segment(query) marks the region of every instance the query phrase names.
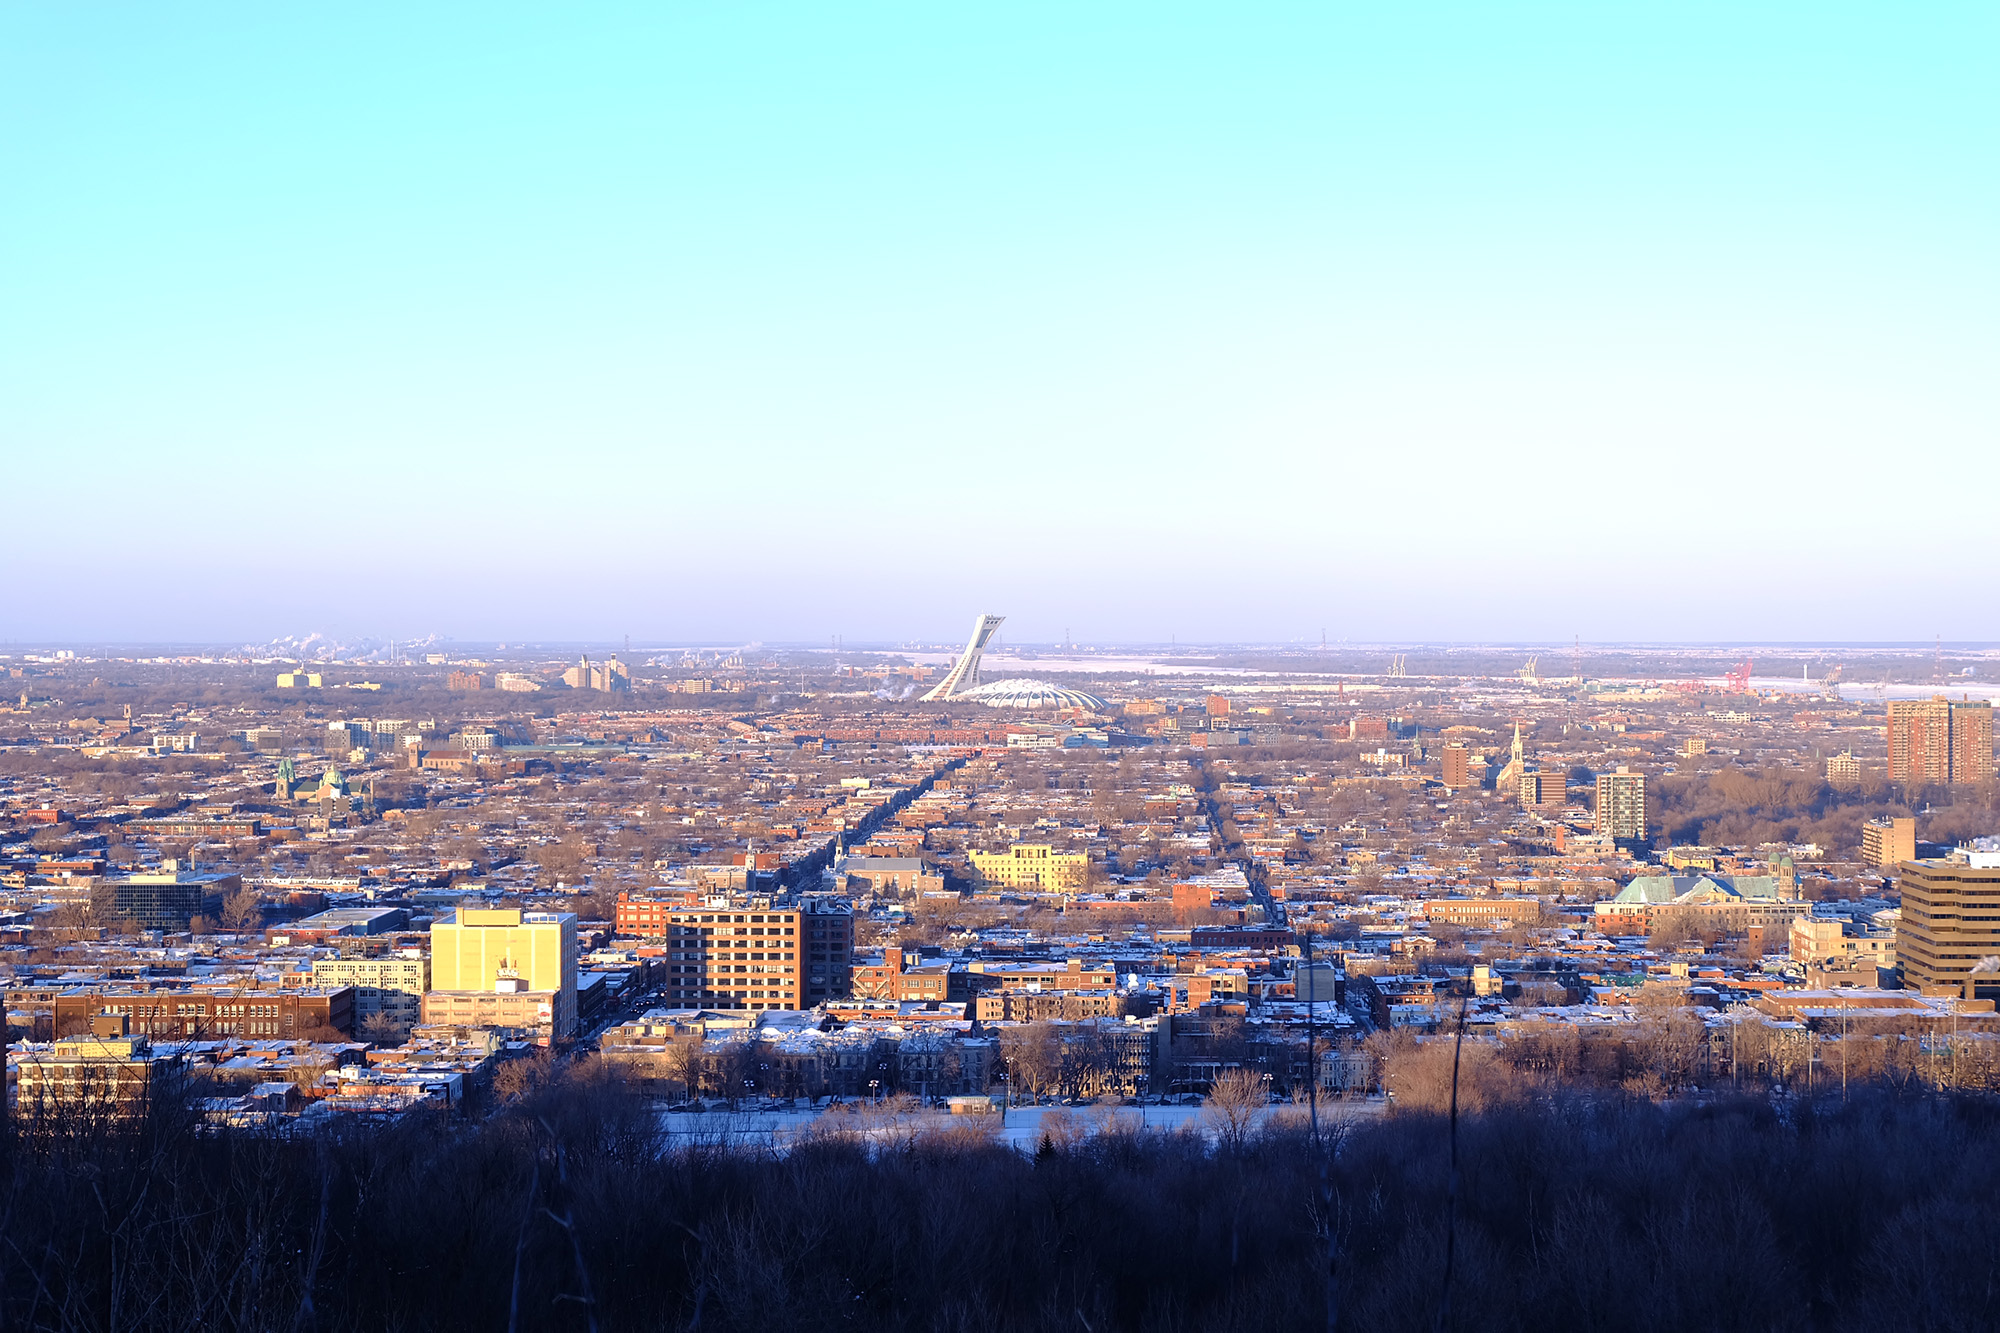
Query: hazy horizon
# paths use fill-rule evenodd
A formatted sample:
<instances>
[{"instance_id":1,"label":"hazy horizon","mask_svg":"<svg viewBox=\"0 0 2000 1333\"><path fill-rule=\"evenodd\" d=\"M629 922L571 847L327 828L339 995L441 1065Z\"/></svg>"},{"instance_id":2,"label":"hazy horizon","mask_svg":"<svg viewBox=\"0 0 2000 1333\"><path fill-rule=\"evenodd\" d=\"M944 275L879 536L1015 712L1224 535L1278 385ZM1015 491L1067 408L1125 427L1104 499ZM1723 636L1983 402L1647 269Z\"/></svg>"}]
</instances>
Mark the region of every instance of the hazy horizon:
<instances>
[{"instance_id":1,"label":"hazy horizon","mask_svg":"<svg viewBox=\"0 0 2000 1333\"><path fill-rule=\"evenodd\" d=\"M1633 640L1627 641L1499 640L1286 640L1268 639L1161 641L1138 640L1034 640L998 641L984 654L989 662L1012 653L1139 653L1163 657L1191 653L1325 653L1330 656L1405 650L1452 652L1534 651L1550 655L1549 675L1561 674L1573 651L1584 656L1769 651L1783 653L1871 652L1929 657L1934 651L1955 655L2000 653L2000 641L1730 640ZM761 649L775 652L956 655L963 647L962 638L912 636L901 639L820 641L755 638L741 639L540 638L462 639L452 636L419 636L400 638L366 633L352 636L296 635L267 640L0 639L0 657L52 651L119 656L141 651L275 652L271 660L291 660L281 651L286 645L352 648L382 651L397 647L411 653L445 650L517 653L573 651L651 653Z\"/></svg>"},{"instance_id":2,"label":"hazy horizon","mask_svg":"<svg viewBox=\"0 0 2000 1333\"><path fill-rule=\"evenodd\" d=\"M467 6L230 13L170 4L127 11L13 6L0 16L0 447L11 483L0 640L242 643L306 634L596 641L958 641L977 610L1004 611L1016 641L1502 643L1997 640L1981 491L2000 429L2000 277L1993 11L1433 6L1392 12L1107 7L503 11Z\"/></svg>"}]
</instances>

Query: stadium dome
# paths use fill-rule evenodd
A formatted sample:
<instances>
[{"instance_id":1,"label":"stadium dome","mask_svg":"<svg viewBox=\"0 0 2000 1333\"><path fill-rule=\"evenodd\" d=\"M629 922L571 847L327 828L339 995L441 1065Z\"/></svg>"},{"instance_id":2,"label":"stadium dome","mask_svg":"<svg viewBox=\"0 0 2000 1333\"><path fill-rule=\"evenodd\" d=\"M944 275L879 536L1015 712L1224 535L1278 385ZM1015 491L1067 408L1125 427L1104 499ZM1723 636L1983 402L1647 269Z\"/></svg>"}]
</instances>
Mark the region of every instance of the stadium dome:
<instances>
[{"instance_id":1,"label":"stadium dome","mask_svg":"<svg viewBox=\"0 0 2000 1333\"><path fill-rule=\"evenodd\" d=\"M1079 708L1094 711L1102 710L1108 706L1102 698L1080 691L1063 688L1048 682L1030 679L1007 679L982 685L954 696L954 700L965 700L996 707L1036 710Z\"/></svg>"}]
</instances>

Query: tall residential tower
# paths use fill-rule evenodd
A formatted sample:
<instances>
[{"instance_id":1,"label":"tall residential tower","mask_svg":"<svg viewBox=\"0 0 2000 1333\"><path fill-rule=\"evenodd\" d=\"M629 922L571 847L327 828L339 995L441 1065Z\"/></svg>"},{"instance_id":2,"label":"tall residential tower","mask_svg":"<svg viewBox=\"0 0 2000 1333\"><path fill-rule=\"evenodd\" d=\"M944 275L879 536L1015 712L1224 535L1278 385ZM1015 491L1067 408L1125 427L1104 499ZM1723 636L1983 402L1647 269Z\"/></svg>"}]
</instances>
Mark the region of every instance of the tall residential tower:
<instances>
[{"instance_id":1,"label":"tall residential tower","mask_svg":"<svg viewBox=\"0 0 2000 1333\"><path fill-rule=\"evenodd\" d=\"M1887 743L1890 781L1925 784L1980 784L1994 777L1992 706L1990 700L1950 702L1940 694L1928 700L1893 700L1888 703Z\"/></svg>"}]
</instances>

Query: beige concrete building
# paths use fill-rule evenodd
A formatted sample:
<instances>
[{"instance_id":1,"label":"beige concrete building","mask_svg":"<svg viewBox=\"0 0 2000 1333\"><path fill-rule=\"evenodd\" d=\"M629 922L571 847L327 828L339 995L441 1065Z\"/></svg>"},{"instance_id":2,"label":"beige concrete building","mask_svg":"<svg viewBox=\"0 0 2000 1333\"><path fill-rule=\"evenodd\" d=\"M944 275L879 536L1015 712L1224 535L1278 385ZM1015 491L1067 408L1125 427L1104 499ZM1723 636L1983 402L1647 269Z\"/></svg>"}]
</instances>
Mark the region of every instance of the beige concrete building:
<instances>
[{"instance_id":1,"label":"beige concrete building","mask_svg":"<svg viewBox=\"0 0 2000 1333\"><path fill-rule=\"evenodd\" d=\"M1883 817L1866 822L1862 829L1862 858L1865 864L1880 869L1892 869L1905 861L1913 860L1916 854L1915 817Z\"/></svg>"},{"instance_id":2,"label":"beige concrete building","mask_svg":"<svg viewBox=\"0 0 2000 1333\"><path fill-rule=\"evenodd\" d=\"M433 991L423 996L421 1012L425 1026L491 1030L519 1035L545 1045L575 1033L574 995L571 999L567 1030L559 1026L559 991L508 990L483 992L461 991Z\"/></svg>"},{"instance_id":3,"label":"beige concrete building","mask_svg":"<svg viewBox=\"0 0 2000 1333\"><path fill-rule=\"evenodd\" d=\"M1948 860L1905 861L1900 868L1902 913L1897 945L1899 967L1906 987L1947 989L1969 998L2000 998L2000 868L1978 868Z\"/></svg>"},{"instance_id":4,"label":"beige concrete building","mask_svg":"<svg viewBox=\"0 0 2000 1333\"><path fill-rule=\"evenodd\" d=\"M1896 962L1896 936L1892 931L1867 929L1839 919L1801 916L1791 922L1788 946L1789 957L1811 969L1830 971L1857 971L1869 974L1867 984L1874 985L1873 969L1894 967Z\"/></svg>"},{"instance_id":5,"label":"beige concrete building","mask_svg":"<svg viewBox=\"0 0 2000 1333\"><path fill-rule=\"evenodd\" d=\"M361 1035L376 1015L384 1015L404 1033L420 1020L422 996L430 989L430 962L426 957L397 956L349 957L315 960L313 972L315 984L323 988L354 987L354 1019L356 1034Z\"/></svg>"},{"instance_id":6,"label":"beige concrete building","mask_svg":"<svg viewBox=\"0 0 2000 1333\"><path fill-rule=\"evenodd\" d=\"M148 1115L159 1101L179 1096L185 1088L186 1069L179 1053L156 1052L146 1036L85 1037L54 1042L47 1048L23 1048L16 1057L17 1085L14 1113L25 1121L78 1118L133 1120Z\"/></svg>"}]
</instances>

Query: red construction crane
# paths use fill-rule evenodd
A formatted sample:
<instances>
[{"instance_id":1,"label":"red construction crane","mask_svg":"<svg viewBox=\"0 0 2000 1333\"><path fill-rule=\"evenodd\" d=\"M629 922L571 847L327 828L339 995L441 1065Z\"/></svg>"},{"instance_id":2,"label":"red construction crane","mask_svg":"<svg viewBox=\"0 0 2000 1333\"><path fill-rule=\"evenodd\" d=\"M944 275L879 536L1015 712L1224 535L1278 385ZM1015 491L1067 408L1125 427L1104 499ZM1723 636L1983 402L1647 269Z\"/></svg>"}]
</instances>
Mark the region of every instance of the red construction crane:
<instances>
[{"instance_id":1,"label":"red construction crane","mask_svg":"<svg viewBox=\"0 0 2000 1333\"><path fill-rule=\"evenodd\" d=\"M1726 673L1725 679L1729 692L1746 693L1750 691L1750 682L1753 664L1750 659L1746 659L1736 668Z\"/></svg>"}]
</instances>

